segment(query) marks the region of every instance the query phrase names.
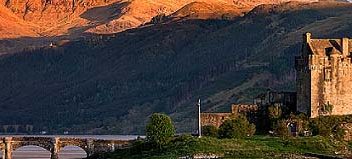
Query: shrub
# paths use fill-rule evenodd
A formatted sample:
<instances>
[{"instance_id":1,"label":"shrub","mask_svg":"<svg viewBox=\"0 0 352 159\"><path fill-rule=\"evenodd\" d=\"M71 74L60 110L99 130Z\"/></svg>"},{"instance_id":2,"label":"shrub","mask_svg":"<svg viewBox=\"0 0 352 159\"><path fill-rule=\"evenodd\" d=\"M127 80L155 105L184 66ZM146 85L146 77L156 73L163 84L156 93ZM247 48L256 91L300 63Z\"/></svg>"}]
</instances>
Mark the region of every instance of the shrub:
<instances>
[{"instance_id":1,"label":"shrub","mask_svg":"<svg viewBox=\"0 0 352 159\"><path fill-rule=\"evenodd\" d=\"M160 13L162 14L159 14L151 19L151 23L154 24L159 24L163 22L165 20L166 16L164 13Z\"/></svg>"},{"instance_id":2,"label":"shrub","mask_svg":"<svg viewBox=\"0 0 352 159\"><path fill-rule=\"evenodd\" d=\"M282 114L282 111L280 106L274 105L273 106L269 106L268 109L268 115L270 120L278 119L281 118Z\"/></svg>"},{"instance_id":3,"label":"shrub","mask_svg":"<svg viewBox=\"0 0 352 159\"><path fill-rule=\"evenodd\" d=\"M152 145L160 149L165 145L169 143L170 139L171 140L175 133L175 129L171 119L170 117L164 114L156 113L150 117L150 120L146 127L146 137L148 142Z\"/></svg>"},{"instance_id":4,"label":"shrub","mask_svg":"<svg viewBox=\"0 0 352 159\"><path fill-rule=\"evenodd\" d=\"M137 154L150 149L150 146L148 144L150 143L146 143L145 140L141 139L142 138L137 138L137 141L136 139L133 143L132 141L132 146L130 150L132 152Z\"/></svg>"},{"instance_id":5,"label":"shrub","mask_svg":"<svg viewBox=\"0 0 352 159\"><path fill-rule=\"evenodd\" d=\"M294 115L296 114L290 114L290 115L289 119L295 123L296 124L296 128L299 134L301 135L305 135L305 131L306 131L310 130L309 125L309 119L306 115L302 114Z\"/></svg>"},{"instance_id":6,"label":"shrub","mask_svg":"<svg viewBox=\"0 0 352 159\"><path fill-rule=\"evenodd\" d=\"M202 127L202 135L204 136L217 137L218 133L218 128L212 125L206 125Z\"/></svg>"},{"instance_id":7,"label":"shrub","mask_svg":"<svg viewBox=\"0 0 352 159\"><path fill-rule=\"evenodd\" d=\"M334 106L329 103L325 103L327 104L323 104L320 109L321 113L326 114L331 114L334 107Z\"/></svg>"},{"instance_id":8,"label":"shrub","mask_svg":"<svg viewBox=\"0 0 352 159\"><path fill-rule=\"evenodd\" d=\"M275 128L275 132L277 136L283 137L287 137L290 136L289 130L287 126L287 124L285 120L281 120L277 121Z\"/></svg>"},{"instance_id":9,"label":"shrub","mask_svg":"<svg viewBox=\"0 0 352 159\"><path fill-rule=\"evenodd\" d=\"M352 121L351 115L347 115L349 116L320 116L317 118L311 119L309 125L309 126L312 131L313 135L318 135L328 137L334 137L337 139L342 139L344 135L344 131L342 127L341 126L342 123L351 123Z\"/></svg>"},{"instance_id":10,"label":"shrub","mask_svg":"<svg viewBox=\"0 0 352 159\"><path fill-rule=\"evenodd\" d=\"M345 129L343 128L344 127L338 126L334 129L334 135L335 139L342 140L344 140L345 135L346 135Z\"/></svg>"},{"instance_id":11,"label":"shrub","mask_svg":"<svg viewBox=\"0 0 352 159\"><path fill-rule=\"evenodd\" d=\"M337 125L337 124L341 122L341 118L340 117L326 116L320 116L322 117L315 118L310 121L309 125L312 131L313 135L318 135L327 137L332 135L333 131L333 127L334 129Z\"/></svg>"},{"instance_id":12,"label":"shrub","mask_svg":"<svg viewBox=\"0 0 352 159\"><path fill-rule=\"evenodd\" d=\"M219 138L241 138L254 135L255 131L255 126L254 124L250 124L246 118L242 116L239 116L238 118L232 119L227 120L220 126L218 134L219 136Z\"/></svg>"}]
</instances>

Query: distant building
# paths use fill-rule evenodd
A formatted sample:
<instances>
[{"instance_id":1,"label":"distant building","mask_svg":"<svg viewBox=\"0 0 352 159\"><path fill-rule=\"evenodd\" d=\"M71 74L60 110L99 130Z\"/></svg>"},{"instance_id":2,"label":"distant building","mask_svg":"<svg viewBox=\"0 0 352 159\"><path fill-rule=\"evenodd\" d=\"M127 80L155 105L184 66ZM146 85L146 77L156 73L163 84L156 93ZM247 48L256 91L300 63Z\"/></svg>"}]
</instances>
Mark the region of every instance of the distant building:
<instances>
[{"instance_id":1,"label":"distant building","mask_svg":"<svg viewBox=\"0 0 352 159\"><path fill-rule=\"evenodd\" d=\"M235 117L239 115L243 115L246 116L249 121L253 123L257 121L257 115L258 111L265 111L268 107L273 105L278 106L285 112L293 112L295 111L296 103L296 93L294 92L280 92L268 91L268 92L261 94L254 99L253 104L233 104L231 107L231 112L213 113L201 113L201 123L203 126L206 125L213 125L217 127L218 127L226 120L232 117Z\"/></svg>"},{"instance_id":2,"label":"distant building","mask_svg":"<svg viewBox=\"0 0 352 159\"><path fill-rule=\"evenodd\" d=\"M296 79L297 89L297 111L304 113L313 118L322 115L343 115L352 114L352 72L351 49L352 42L349 38L335 39L312 39L310 33L305 33L303 40L302 51L301 55L296 58L296 69L297 75Z\"/></svg>"},{"instance_id":3,"label":"distant building","mask_svg":"<svg viewBox=\"0 0 352 159\"><path fill-rule=\"evenodd\" d=\"M297 96L296 92L282 92L270 91L266 91L268 92L259 95L254 99L254 103L262 108L266 108L269 106L279 106L285 113L296 112L296 108Z\"/></svg>"}]
</instances>

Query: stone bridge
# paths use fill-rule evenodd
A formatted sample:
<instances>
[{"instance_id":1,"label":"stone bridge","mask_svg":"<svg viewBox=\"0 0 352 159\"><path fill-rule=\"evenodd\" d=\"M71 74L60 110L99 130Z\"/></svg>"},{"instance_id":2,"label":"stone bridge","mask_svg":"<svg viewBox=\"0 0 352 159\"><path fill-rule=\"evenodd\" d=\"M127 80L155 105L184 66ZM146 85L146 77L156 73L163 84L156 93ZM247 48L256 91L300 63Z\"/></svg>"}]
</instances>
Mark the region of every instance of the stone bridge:
<instances>
[{"instance_id":1,"label":"stone bridge","mask_svg":"<svg viewBox=\"0 0 352 159\"><path fill-rule=\"evenodd\" d=\"M12 152L21 147L32 145L41 147L45 149L51 153L51 159L58 159L58 154L60 150L67 146L76 146L82 148L86 152L87 156L91 156L92 154L104 152L109 152L113 151L117 149L122 149L127 147L131 145L132 140L106 140L98 139L86 138L54 137L0 137L0 149L3 153L2 159L12 159Z\"/></svg>"}]
</instances>

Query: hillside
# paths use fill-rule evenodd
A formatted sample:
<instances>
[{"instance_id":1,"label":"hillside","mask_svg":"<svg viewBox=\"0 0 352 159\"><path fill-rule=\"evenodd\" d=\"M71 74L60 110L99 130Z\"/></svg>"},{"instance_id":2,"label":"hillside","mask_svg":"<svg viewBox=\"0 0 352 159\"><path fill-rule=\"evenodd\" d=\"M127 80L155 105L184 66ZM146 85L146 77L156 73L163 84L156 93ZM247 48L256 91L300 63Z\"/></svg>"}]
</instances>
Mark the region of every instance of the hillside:
<instances>
[{"instance_id":1,"label":"hillside","mask_svg":"<svg viewBox=\"0 0 352 159\"><path fill-rule=\"evenodd\" d=\"M176 19L224 19L228 18L230 19L232 18L241 16L249 10L245 9L241 9L240 7L234 7L233 5L223 4L214 3L198 2L193 2L191 3L186 5L169 16L175 20Z\"/></svg>"},{"instance_id":2,"label":"hillside","mask_svg":"<svg viewBox=\"0 0 352 159\"><path fill-rule=\"evenodd\" d=\"M36 0L21 1L11 0L0 0L0 16L2 24L0 26L0 54L12 53L17 51L21 51L25 48L33 48L44 46L48 46L50 43L68 39L73 40L83 36L88 36L92 34L107 34L116 33L138 27L148 22L154 17L161 14L169 15L179 11L175 15L180 16L184 14L198 14L208 14L202 18L207 18L213 13L213 18L223 18L223 12L228 17L237 16L249 11L259 4L284 2L288 0L275 0L257 1L247 0L236 3L230 0L135 0L83 0L79 1L71 0L46 0L48 1ZM313 0L300 0L308 2ZM196 4L202 4L197 6Z\"/></svg>"},{"instance_id":3,"label":"hillside","mask_svg":"<svg viewBox=\"0 0 352 159\"><path fill-rule=\"evenodd\" d=\"M62 46L52 48L48 47L24 52L12 55L3 56L0 61L0 124L34 124L36 130L47 130L60 133L66 130L89 133L106 133L112 131L116 133L143 133L145 120L152 112L165 112L171 115L175 121L179 132L194 130L196 121L195 108L195 103L200 96L203 100L203 111L223 111L229 109L230 103L247 102L253 97L269 88L276 90L294 90L294 56L298 54L300 50L301 35L305 32L312 32L314 36L334 38L352 35L351 23L352 5L348 3L325 2L308 4L292 2L276 5L261 5L242 17L230 20L222 19L203 20L199 19L189 19L141 27L115 34L85 38L70 42Z\"/></svg>"},{"instance_id":4,"label":"hillside","mask_svg":"<svg viewBox=\"0 0 352 159\"><path fill-rule=\"evenodd\" d=\"M258 136L242 139L225 139L221 140L207 137L197 138L186 136L182 136L172 140L162 151L153 149L147 144L140 142L133 147L122 150L118 150L112 153L98 154L88 157L88 159L104 159L108 158L113 159L137 159L141 158L150 159L164 159L177 158L189 156L213 155L222 156L222 158L251 158L274 159L307 159L330 158L348 158L351 156L350 152L350 148L347 143L330 140L322 137L286 138L281 138L262 136Z\"/></svg>"}]
</instances>

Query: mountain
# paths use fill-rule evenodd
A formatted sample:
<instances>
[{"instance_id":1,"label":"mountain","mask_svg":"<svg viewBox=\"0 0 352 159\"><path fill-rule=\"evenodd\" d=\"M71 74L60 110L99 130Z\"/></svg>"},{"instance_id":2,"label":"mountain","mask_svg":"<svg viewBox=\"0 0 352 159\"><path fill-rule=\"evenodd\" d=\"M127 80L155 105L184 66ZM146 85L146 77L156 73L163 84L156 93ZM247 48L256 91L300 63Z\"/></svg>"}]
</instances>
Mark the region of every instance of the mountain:
<instances>
[{"instance_id":1,"label":"mountain","mask_svg":"<svg viewBox=\"0 0 352 159\"><path fill-rule=\"evenodd\" d=\"M18 17L14 15L13 14L10 10L0 5L0 22L1 20L0 27L0 37L5 38L9 38L18 37L22 35L22 34L31 36L35 37L39 35L35 32L36 31L31 30L31 26L26 26L27 24L25 21Z\"/></svg>"},{"instance_id":2,"label":"mountain","mask_svg":"<svg viewBox=\"0 0 352 159\"><path fill-rule=\"evenodd\" d=\"M0 57L0 124L33 124L36 131L45 130L59 134L66 130L89 133L143 133L147 116L154 112L164 112L172 116L179 132L191 131L195 129L196 121L196 102L199 97L203 102L202 111L227 111L231 103L251 102L253 97L269 88L275 90L294 90L294 56L299 54L303 32L311 32L320 38L337 38L346 37L352 34L352 5L348 3L325 2L309 3L292 2L279 4L266 4L258 6L246 14L234 19L222 18L218 19L218 14L208 12L221 6L200 2L190 4L163 18L170 21L146 25L114 34L84 37L55 46L38 48ZM210 9L197 10L199 6ZM179 14L184 18L176 19ZM198 14L188 14L194 11Z\"/></svg>"},{"instance_id":3,"label":"mountain","mask_svg":"<svg viewBox=\"0 0 352 159\"><path fill-rule=\"evenodd\" d=\"M0 10L2 23L0 27L0 54L6 54L39 47L47 46L53 43L64 40L74 40L83 36L89 36L99 34L107 34L116 33L141 26L151 21L152 18L158 15L168 15L173 14L173 19L186 18L183 16L189 16L197 18L231 18L239 16L249 11L258 5L268 3L279 3L289 1L287 0L267 0L263 1L257 0L243 0L239 1L227 0L135 0L47 0L29 0L25 1L11 0L0 0ZM300 0L306 2L310 2L315 0Z\"/></svg>"}]
</instances>

